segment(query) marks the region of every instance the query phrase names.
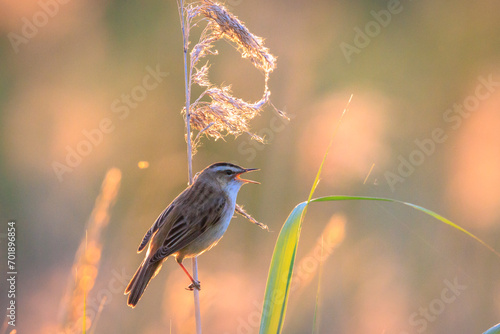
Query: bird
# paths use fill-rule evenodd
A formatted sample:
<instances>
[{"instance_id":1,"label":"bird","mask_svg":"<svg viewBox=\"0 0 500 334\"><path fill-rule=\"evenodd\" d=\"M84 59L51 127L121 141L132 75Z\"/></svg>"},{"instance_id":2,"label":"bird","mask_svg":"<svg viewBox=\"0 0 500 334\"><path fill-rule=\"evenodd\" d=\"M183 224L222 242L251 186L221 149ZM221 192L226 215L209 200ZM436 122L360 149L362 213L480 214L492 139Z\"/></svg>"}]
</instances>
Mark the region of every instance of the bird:
<instances>
[{"instance_id":1,"label":"bird","mask_svg":"<svg viewBox=\"0 0 500 334\"><path fill-rule=\"evenodd\" d=\"M234 214L237 195L242 185L248 183L260 183L256 181L243 179L239 176L245 173L258 170L254 168L244 168L231 163L219 162L207 167L195 176L194 181L167 206L144 236L136 253L142 252L148 246L145 257L126 288L124 294L128 295L127 304L134 309L149 283L159 272L163 263L168 257L173 256L182 269L187 275L191 282L187 290L201 289L200 282L194 280L182 263L184 259L198 256L214 247L225 233Z\"/></svg>"}]
</instances>

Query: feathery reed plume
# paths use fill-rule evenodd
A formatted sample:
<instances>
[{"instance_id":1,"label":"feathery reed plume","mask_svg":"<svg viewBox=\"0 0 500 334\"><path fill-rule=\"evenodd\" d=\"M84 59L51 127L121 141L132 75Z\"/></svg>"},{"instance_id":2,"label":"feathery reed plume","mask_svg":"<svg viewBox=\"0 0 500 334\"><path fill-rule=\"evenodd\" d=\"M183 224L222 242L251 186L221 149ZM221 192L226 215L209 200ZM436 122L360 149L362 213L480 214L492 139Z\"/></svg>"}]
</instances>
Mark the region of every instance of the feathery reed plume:
<instances>
[{"instance_id":1,"label":"feathery reed plume","mask_svg":"<svg viewBox=\"0 0 500 334\"><path fill-rule=\"evenodd\" d=\"M252 34L238 18L229 12L220 4L211 0L203 0L199 3L185 5L184 0L178 0L178 5L183 38L185 88L186 103L182 111L184 115L186 131L188 170L188 183L193 184L192 169L192 158L203 134L216 140L229 134L237 136L243 133L249 134L251 138L263 142L264 139L249 131L249 121L259 114L263 107L268 103L272 105L269 100L270 92L268 85L269 74L276 68L276 60L263 45L263 39ZM242 57L250 59L255 67L264 72L265 80L265 87L262 99L252 104L232 95L230 86L217 86L211 83L208 76L210 66L208 61L200 67L199 62L208 55L215 55L219 53L214 48L214 43L220 39L226 39L239 51ZM188 54L190 29L200 22L194 23L194 19L201 16L205 18L207 24L201 34L199 41ZM196 326L196 333L201 334L201 318L199 294L198 289L194 289L194 299ZM193 83L205 88L199 97L191 104L191 87ZM263 228L268 227L259 223L238 206L237 212ZM197 258L193 257L193 280L198 280ZM194 141L192 129L198 131ZM281 116L286 117L284 113L274 108ZM201 100L205 97L209 97L209 101Z\"/></svg>"},{"instance_id":2,"label":"feathery reed plume","mask_svg":"<svg viewBox=\"0 0 500 334\"><path fill-rule=\"evenodd\" d=\"M271 93L268 87L269 74L276 68L276 59L264 45L263 39L251 33L242 21L228 11L223 5L211 0L202 0L200 4L194 5L186 5L180 10L183 27L185 55L187 55L190 29L195 26L194 19L200 16L205 18L207 24L202 32L198 42L191 50L186 66L189 62L189 69L186 67L186 100L190 102L190 95L192 82L206 88L193 103L187 103L182 112L185 116L187 132L188 152L188 160L191 161L191 155L196 153L196 149L203 134L216 140L230 134L236 137L245 132L253 139L264 143L265 139L249 131L249 122L260 113L266 104L270 104L270 97ZM214 43L221 39L225 39L233 45L243 58L248 58L256 68L264 73L265 79L264 92L262 97L259 101L252 103L243 100L232 95L230 86L217 86L211 83L208 76L210 66L208 61L200 67L200 61L208 55L218 55ZM266 225L260 223L243 210L241 206L237 206L237 212L262 228L268 229ZM284 112L274 108L280 116L289 119ZM198 130L197 134L193 141L191 129ZM205 97L209 97L209 101L201 100ZM186 109L190 110L186 114ZM178 5L182 6L183 2Z\"/></svg>"},{"instance_id":3,"label":"feathery reed plume","mask_svg":"<svg viewBox=\"0 0 500 334\"><path fill-rule=\"evenodd\" d=\"M60 313L61 332L68 333L78 333L82 331L83 322L87 329L93 326L92 319L88 316L83 316L84 312L84 298L91 291L98 273L98 269L100 261L102 246L101 236L110 219L110 210L114 204L120 186L121 176L120 170L116 168L112 168L107 172L102 184L100 193L95 202L95 204L86 226L86 234L83 238L77 251L72 269L72 274L67 285L67 291L61 302Z\"/></svg>"},{"instance_id":4,"label":"feathery reed plume","mask_svg":"<svg viewBox=\"0 0 500 334\"><path fill-rule=\"evenodd\" d=\"M270 102L270 91L268 87L269 74L276 68L276 59L264 45L263 39L251 33L241 20L232 14L223 6L215 1L204 0L198 5L189 5L186 10L186 24L193 28L193 18L200 16L204 17L207 22L198 42L192 49L190 53L189 72L189 84L194 83L202 87L206 87L204 91L190 107L189 116L191 127L199 132L197 138L202 134L217 139L230 135L238 136L243 133L248 134L253 139L263 142L264 138L250 132L249 122L262 111L263 107ZM219 53L214 48L214 43L222 38L230 42L243 57L250 60L255 67L263 72L265 77L264 93L259 101L252 103L243 100L232 95L231 86L217 86L211 83L208 76L210 66L208 60L204 65L199 66L200 61L208 55L215 55ZM192 146L194 154L199 140L194 140ZM283 117L287 118L284 112L276 110ZM209 102L201 99L205 97L209 97ZM186 113L185 107L182 113Z\"/></svg>"},{"instance_id":5,"label":"feathery reed plume","mask_svg":"<svg viewBox=\"0 0 500 334\"><path fill-rule=\"evenodd\" d=\"M204 0L200 8L201 13L212 21L214 33L217 35L222 35L232 42L234 42L244 58L249 58L256 67L263 70L267 73L272 72L276 66L276 60L274 56L270 54L268 48L263 46L263 39L251 33L241 21L235 16L227 11L222 5L210 0Z\"/></svg>"}]
</instances>

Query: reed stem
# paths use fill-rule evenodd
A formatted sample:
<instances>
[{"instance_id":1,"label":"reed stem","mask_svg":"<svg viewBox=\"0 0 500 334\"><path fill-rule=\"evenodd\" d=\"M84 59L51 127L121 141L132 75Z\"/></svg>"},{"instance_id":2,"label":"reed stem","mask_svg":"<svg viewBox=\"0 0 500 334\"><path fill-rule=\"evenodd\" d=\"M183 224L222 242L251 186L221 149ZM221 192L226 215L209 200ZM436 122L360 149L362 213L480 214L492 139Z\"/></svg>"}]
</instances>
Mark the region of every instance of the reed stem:
<instances>
[{"instance_id":1,"label":"reed stem","mask_svg":"<svg viewBox=\"0 0 500 334\"><path fill-rule=\"evenodd\" d=\"M192 68L188 62L189 32L190 26L183 0L179 0L179 10L183 39L184 70L186 105L185 103L186 117L186 129L188 172L188 184L191 185L193 181L192 170L192 146L191 139L190 108L191 84ZM195 289L193 290L196 327L196 334L202 334L201 323L201 314L200 307L199 290ZM195 281L198 281L198 272L197 257L192 258L192 275Z\"/></svg>"}]
</instances>

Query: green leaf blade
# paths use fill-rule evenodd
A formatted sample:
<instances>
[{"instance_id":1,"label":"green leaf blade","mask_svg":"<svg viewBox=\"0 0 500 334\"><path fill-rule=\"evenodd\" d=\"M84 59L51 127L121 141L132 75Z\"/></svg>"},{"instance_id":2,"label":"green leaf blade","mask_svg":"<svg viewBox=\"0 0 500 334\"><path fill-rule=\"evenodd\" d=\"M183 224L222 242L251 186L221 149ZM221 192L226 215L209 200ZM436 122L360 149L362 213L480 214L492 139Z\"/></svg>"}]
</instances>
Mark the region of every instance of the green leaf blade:
<instances>
[{"instance_id":1,"label":"green leaf blade","mask_svg":"<svg viewBox=\"0 0 500 334\"><path fill-rule=\"evenodd\" d=\"M283 326L289 294L296 252L300 234L302 213L307 205L305 201L295 207L288 217L280 232L272 258L268 276L261 319L260 334L276 333L280 333Z\"/></svg>"},{"instance_id":2,"label":"green leaf blade","mask_svg":"<svg viewBox=\"0 0 500 334\"><path fill-rule=\"evenodd\" d=\"M402 204L413 208L419 211L423 212L440 221L466 234L480 243L487 248L497 256L500 257L500 253L498 252L492 247L481 239L464 228L456 224L444 217L431 210L425 208L411 203L406 202L393 199L373 197L357 196L334 195L332 196L327 196L319 198L313 199L310 202L336 201L343 200L361 200L380 201L396 203Z\"/></svg>"},{"instance_id":3,"label":"green leaf blade","mask_svg":"<svg viewBox=\"0 0 500 334\"><path fill-rule=\"evenodd\" d=\"M330 201L363 200L398 203L408 206L425 213L438 220L466 234L476 240L495 254L500 257L500 253L476 236L470 232L433 211L414 204L393 199L373 197L357 196L333 195L313 199L298 204L290 214L282 228L278 237L271 262L266 289L259 334L280 334L283 326L289 294L293 271L295 257L300 235L302 219L309 203ZM485 334L500 334L500 324L485 332Z\"/></svg>"}]
</instances>

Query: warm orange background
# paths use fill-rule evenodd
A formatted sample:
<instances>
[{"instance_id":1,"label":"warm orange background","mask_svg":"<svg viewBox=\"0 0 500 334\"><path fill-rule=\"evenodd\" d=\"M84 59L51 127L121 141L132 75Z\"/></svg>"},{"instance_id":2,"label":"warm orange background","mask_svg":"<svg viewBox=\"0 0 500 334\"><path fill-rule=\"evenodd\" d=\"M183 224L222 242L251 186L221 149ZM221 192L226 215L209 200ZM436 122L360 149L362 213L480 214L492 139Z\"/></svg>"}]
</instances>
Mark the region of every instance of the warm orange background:
<instances>
[{"instance_id":1,"label":"warm orange background","mask_svg":"<svg viewBox=\"0 0 500 334\"><path fill-rule=\"evenodd\" d=\"M446 112L455 105L470 101L484 78L500 83L500 3L496 1L403 1L389 23L347 61L341 49L342 42L353 45L357 29L376 22L370 11L387 10L387 1L228 1L228 6L256 34L266 39L266 44L278 58L278 65L269 82L273 104L289 113L292 122L281 122L271 108L251 123L254 131L268 136L267 146L251 142L247 135L215 142L204 139L194 160L195 172L216 161L230 161L262 170L251 176L263 184L244 186L238 200L256 218L271 227L269 234L238 216L218 246L200 258L202 318L205 333L257 333L260 311L272 250L282 223L296 203L305 200L332 132L351 93L355 96L332 148L317 195L342 194L390 197L415 203L439 212L500 250L500 85L493 86L466 117ZM89 296L89 316L107 296L98 320L88 319L95 333L169 333L193 333L192 295L183 289L190 283L171 259L150 285L136 309L128 309L116 272L131 276L143 257L134 253L144 233L167 204L186 186L186 150L180 111L183 105L183 67L179 19L175 1L71 1L58 5L57 12L15 51L9 39L40 13L43 5L54 1L0 1L0 134L0 217L4 234L8 218L18 220L18 333L54 333L61 318L61 302L72 274L72 265L106 171L113 166L122 170L120 191L101 239L100 259ZM421 213L397 205L353 202L315 204L309 211L302 232L297 259L296 276L284 328L284 333L311 333L320 263L322 264L319 333L416 333L425 326L425 333L480 333L500 321L500 259L469 237ZM224 42L218 44L221 55L212 59L211 80L232 85L235 94L251 101L260 99L264 77ZM111 119L112 127L72 171L64 174L60 183L53 169L53 162L64 163L69 149L75 149L85 138L84 132L98 128L103 119ZM397 174L401 159L420 158L415 140L430 139L434 130L441 129L443 139L412 173L391 188L386 179L388 171ZM169 74L125 115L113 112L113 102L142 84L145 74L158 67ZM451 303L443 303L442 292L455 280L466 287ZM335 244L323 263L318 258L318 243L322 234ZM423 307L440 313L428 321L418 314ZM0 307L6 307L6 296L0 296Z\"/></svg>"}]
</instances>

